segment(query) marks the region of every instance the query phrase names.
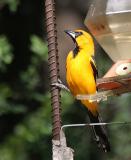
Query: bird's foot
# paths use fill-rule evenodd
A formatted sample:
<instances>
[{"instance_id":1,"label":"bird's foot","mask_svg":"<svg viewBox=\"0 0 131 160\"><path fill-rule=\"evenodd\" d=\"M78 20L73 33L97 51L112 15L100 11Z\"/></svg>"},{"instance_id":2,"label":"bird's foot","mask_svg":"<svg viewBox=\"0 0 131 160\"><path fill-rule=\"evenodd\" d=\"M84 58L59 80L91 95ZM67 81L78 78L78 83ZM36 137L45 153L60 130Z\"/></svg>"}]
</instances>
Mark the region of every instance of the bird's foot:
<instances>
[{"instance_id":1,"label":"bird's foot","mask_svg":"<svg viewBox=\"0 0 131 160\"><path fill-rule=\"evenodd\" d=\"M57 87L61 89L63 89L69 92L70 92L69 88L63 84L61 80L59 79L58 78L58 82L50 84L53 86Z\"/></svg>"}]
</instances>

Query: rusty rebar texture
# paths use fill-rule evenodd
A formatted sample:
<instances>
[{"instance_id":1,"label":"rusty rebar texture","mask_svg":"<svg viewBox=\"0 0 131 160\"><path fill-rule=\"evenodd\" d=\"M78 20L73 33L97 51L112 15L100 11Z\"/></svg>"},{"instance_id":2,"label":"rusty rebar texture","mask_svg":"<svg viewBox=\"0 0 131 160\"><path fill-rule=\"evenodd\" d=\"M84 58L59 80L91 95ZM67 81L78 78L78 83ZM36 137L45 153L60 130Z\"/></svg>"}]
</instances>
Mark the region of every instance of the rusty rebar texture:
<instances>
[{"instance_id":1,"label":"rusty rebar texture","mask_svg":"<svg viewBox=\"0 0 131 160\"><path fill-rule=\"evenodd\" d=\"M47 32L48 50L48 57L49 70L50 84L52 84L58 82L59 74L59 68L58 57L57 40L56 20L55 15L55 5L54 0L45 0L45 8L46 24ZM50 85L51 89L51 100L53 119L53 127L52 131L53 135L53 140L60 140L60 133L61 125L60 110L61 106L59 105L61 104L60 99L60 92L58 88L54 86Z\"/></svg>"}]
</instances>

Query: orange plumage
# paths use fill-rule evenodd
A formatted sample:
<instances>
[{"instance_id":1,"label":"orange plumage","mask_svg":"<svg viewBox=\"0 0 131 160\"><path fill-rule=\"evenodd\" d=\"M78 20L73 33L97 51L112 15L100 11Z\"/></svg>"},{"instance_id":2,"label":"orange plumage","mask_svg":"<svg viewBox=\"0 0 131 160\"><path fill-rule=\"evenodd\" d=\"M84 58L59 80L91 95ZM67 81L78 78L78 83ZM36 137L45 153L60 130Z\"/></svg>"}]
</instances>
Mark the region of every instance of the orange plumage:
<instances>
[{"instance_id":1,"label":"orange plumage","mask_svg":"<svg viewBox=\"0 0 131 160\"><path fill-rule=\"evenodd\" d=\"M69 53L66 60L66 77L69 89L70 89L71 93L75 96L79 94L92 94L96 93L97 89L96 88L96 81L97 71L94 59L94 45L93 40L89 33L86 32L82 30L77 30L73 31L66 31L66 32L73 40L75 44L75 48L74 50L69 52ZM93 126L92 129L93 129L96 140L99 145L105 152L110 150L110 146L106 134L105 130L103 126ZM94 123L98 123L100 122L99 111L97 102L91 102L87 100L81 100L82 104L87 108L89 117L91 122Z\"/></svg>"}]
</instances>

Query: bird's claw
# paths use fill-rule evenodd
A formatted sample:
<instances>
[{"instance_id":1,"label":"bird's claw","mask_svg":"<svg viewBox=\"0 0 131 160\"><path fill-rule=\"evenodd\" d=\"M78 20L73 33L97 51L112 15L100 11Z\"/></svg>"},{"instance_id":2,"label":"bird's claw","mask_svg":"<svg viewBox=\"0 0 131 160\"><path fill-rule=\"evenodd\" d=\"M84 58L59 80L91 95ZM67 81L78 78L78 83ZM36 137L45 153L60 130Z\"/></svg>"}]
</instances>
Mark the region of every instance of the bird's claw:
<instances>
[{"instance_id":1,"label":"bird's claw","mask_svg":"<svg viewBox=\"0 0 131 160\"><path fill-rule=\"evenodd\" d=\"M61 80L59 78L58 81L59 82L53 83L50 85L53 86L57 87L61 89L63 89L69 92L70 92L69 88L63 84Z\"/></svg>"}]
</instances>

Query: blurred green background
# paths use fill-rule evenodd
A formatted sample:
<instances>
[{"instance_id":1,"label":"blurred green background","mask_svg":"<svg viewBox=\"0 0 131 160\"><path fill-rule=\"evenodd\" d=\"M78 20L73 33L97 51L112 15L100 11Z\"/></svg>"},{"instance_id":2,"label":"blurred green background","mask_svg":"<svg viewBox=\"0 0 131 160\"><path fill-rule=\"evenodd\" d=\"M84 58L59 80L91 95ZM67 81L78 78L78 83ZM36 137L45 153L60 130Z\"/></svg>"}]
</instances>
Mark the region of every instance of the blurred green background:
<instances>
[{"instance_id":1,"label":"blurred green background","mask_svg":"<svg viewBox=\"0 0 131 160\"><path fill-rule=\"evenodd\" d=\"M51 117L51 111L48 74L46 33L45 28L44 0L0 0L0 160L50 160L52 156L52 149L51 142L52 138L51 133L52 126ZM65 133L67 138L68 146L72 147L75 151L75 160L94 160L98 159L105 160L122 160L120 159L131 160L131 126L127 125L113 125L108 127L108 133L111 144L111 152L106 154L100 151L93 141L89 128L76 128L66 129ZM65 58L68 52L72 47L72 43L63 33L64 28L67 29L75 29L79 27L85 29L83 23L85 17L90 3L92 1L82 0L65 0L67 1L56 0L57 16L58 40L60 59L60 75L63 82L65 83ZM105 122L118 121L131 121L131 94L126 94L121 96L109 98L108 101L100 103L101 114ZM88 122L88 117L85 108L80 103L75 101L72 96L64 91L62 91L62 120L63 124L74 123L83 123ZM112 63L111 61L100 47L95 40L97 63L100 77L103 76L110 67Z\"/></svg>"}]
</instances>

